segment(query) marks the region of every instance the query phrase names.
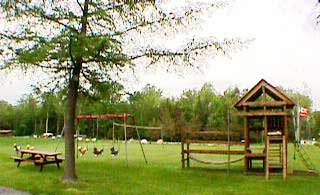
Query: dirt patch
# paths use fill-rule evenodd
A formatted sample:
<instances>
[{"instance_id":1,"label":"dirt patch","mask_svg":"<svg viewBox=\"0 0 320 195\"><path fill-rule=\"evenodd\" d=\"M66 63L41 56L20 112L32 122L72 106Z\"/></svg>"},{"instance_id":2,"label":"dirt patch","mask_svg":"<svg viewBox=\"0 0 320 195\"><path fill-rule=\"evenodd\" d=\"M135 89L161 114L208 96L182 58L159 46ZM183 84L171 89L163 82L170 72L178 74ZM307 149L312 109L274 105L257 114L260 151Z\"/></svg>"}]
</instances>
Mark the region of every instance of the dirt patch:
<instances>
[{"instance_id":1,"label":"dirt patch","mask_svg":"<svg viewBox=\"0 0 320 195\"><path fill-rule=\"evenodd\" d=\"M19 191L11 188L5 187L0 187L0 195L31 195L30 193L26 192Z\"/></svg>"}]
</instances>

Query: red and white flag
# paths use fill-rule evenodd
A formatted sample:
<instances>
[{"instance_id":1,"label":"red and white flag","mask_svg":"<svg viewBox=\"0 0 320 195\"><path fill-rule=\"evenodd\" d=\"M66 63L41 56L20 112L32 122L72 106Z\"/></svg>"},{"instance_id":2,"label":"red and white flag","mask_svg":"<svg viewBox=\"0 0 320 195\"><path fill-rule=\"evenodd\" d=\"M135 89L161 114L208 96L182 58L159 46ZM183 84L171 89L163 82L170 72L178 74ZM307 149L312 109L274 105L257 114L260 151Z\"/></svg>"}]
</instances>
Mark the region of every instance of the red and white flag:
<instances>
[{"instance_id":1,"label":"red and white flag","mask_svg":"<svg viewBox=\"0 0 320 195\"><path fill-rule=\"evenodd\" d=\"M308 117L308 109L306 108L301 107L300 110L300 116L303 117Z\"/></svg>"}]
</instances>

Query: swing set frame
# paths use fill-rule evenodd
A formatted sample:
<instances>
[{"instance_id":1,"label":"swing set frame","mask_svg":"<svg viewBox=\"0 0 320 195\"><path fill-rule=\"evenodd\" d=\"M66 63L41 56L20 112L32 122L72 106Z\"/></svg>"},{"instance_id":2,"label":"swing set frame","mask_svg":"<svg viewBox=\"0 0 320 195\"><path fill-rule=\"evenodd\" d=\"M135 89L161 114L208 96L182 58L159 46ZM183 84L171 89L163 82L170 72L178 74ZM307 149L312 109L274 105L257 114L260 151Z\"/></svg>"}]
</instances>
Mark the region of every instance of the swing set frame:
<instances>
[{"instance_id":1,"label":"swing set frame","mask_svg":"<svg viewBox=\"0 0 320 195\"><path fill-rule=\"evenodd\" d=\"M112 119L119 119L123 120L124 130L125 135L126 151L126 159L128 163L127 156L127 146L126 129L126 125L128 118L132 115L125 113L123 114L88 114L78 115L77 118L77 125L79 124L81 120L97 120L97 132L96 136L98 136L98 128L99 130L98 120L101 119L107 120ZM76 138L80 137L79 136L79 129L77 129L76 134ZM78 148L78 138L76 142L76 147ZM78 157L78 150L77 151L77 159Z\"/></svg>"},{"instance_id":2,"label":"swing set frame","mask_svg":"<svg viewBox=\"0 0 320 195\"><path fill-rule=\"evenodd\" d=\"M148 164L145 154L144 149L141 143L140 135L138 129L143 129L160 130L163 128L159 127L150 127L131 125L127 124L128 117L132 117L135 122L134 117L130 114L125 113L123 114L109 114L91 115L93 114L79 115L77 117L77 124L79 124L81 120L92 120L96 119L97 121L97 136L98 134L98 120L101 119L122 119L123 123L122 124L113 122L113 141L114 143L115 127L116 126L123 127L124 132L125 146L125 151L127 166L128 164L128 151L127 146L128 142L127 137L127 128L135 128L139 141L139 142L144 159L146 164ZM76 135L77 139L79 135L79 129L77 129ZM78 147L78 138L76 144L77 149ZM78 149L77 151L77 159L78 157Z\"/></svg>"}]
</instances>

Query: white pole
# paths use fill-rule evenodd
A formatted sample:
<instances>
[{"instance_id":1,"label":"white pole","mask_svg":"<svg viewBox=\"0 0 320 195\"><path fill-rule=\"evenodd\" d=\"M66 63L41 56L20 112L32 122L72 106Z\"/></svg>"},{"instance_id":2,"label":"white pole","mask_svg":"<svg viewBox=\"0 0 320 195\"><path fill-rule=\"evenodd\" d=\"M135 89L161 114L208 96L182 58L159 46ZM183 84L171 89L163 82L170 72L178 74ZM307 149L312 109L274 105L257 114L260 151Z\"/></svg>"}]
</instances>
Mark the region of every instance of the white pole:
<instances>
[{"instance_id":1,"label":"white pole","mask_svg":"<svg viewBox=\"0 0 320 195\"><path fill-rule=\"evenodd\" d=\"M46 121L46 136L48 132L48 130L49 116L49 114L47 110Z\"/></svg>"}]
</instances>

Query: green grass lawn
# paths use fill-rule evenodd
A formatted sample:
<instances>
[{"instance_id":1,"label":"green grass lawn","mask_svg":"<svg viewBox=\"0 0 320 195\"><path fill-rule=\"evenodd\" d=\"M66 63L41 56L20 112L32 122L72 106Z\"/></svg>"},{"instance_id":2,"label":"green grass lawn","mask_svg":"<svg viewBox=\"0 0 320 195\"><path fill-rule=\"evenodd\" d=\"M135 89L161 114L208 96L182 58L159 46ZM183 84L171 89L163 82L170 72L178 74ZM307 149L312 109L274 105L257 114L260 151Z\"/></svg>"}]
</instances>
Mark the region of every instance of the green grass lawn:
<instances>
[{"instance_id":1,"label":"green grass lawn","mask_svg":"<svg viewBox=\"0 0 320 195\"><path fill-rule=\"evenodd\" d=\"M243 175L243 162L239 162L231 165L230 173L228 174L226 165L205 165L194 162L191 162L191 168L182 170L181 167L180 145L169 144L161 146L154 143L152 144L144 145L145 151L148 161L146 166L138 143L130 143L128 146L128 166L126 162L124 143L120 144L120 155L116 157L111 156L109 150L112 145L110 141L99 141L95 144L82 142L82 146L89 146L89 152L84 156L78 158L76 164L77 173L79 178L79 182L72 184L65 184L60 181L63 175L63 164L60 170L54 165L45 166L43 172L39 172L39 167L35 167L32 163L22 163L18 169L10 156L15 155L12 144L17 143L25 147L28 144L33 145L36 149L54 151L59 142L58 151L63 152L63 140L59 140L24 138L0 138L0 170L1 174L0 179L0 186L12 187L19 190L28 191L35 194L154 194L271 194L320 194L320 177L316 176L288 176L288 181L283 181L281 175L271 176L270 180L266 181L264 176L248 175ZM320 148L313 146L305 146L318 170L320 170ZM305 170L299 159L293 161L293 148L290 144L289 157L289 165L295 170ZM92 152L94 144L99 147L103 147L106 151L102 157L95 157ZM227 158L221 156L217 158Z\"/></svg>"}]
</instances>

